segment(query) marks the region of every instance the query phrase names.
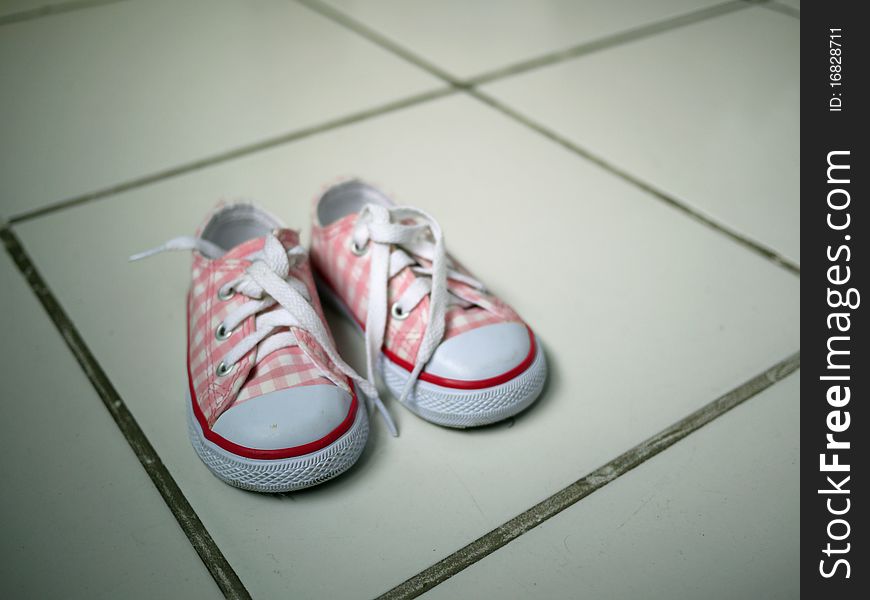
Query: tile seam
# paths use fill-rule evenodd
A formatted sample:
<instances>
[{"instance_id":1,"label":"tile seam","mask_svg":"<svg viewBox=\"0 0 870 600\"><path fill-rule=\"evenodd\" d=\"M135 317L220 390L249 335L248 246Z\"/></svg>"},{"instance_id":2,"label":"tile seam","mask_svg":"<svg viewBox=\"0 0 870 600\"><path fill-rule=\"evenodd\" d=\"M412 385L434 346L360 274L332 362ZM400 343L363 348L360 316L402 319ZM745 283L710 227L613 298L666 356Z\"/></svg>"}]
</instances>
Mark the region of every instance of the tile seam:
<instances>
[{"instance_id":1,"label":"tile seam","mask_svg":"<svg viewBox=\"0 0 870 600\"><path fill-rule=\"evenodd\" d=\"M296 0L297 2L380 46L439 79L450 86L410 96L367 110L354 113L207 157L189 162L71 197L46 204L37 208L19 212L9 217L10 224L19 224L186 174L284 145L322 133L367 120L473 88L478 85L508 78L514 75L574 58L578 56L661 32L752 5L744 0L734 0L686 14L611 35L604 38L519 63L499 68L463 81L397 45L375 31L360 24L360 28L354 30L350 21L339 21L343 15L330 7L314 0ZM522 65L532 62L544 61L532 67ZM701 17L697 12L716 12ZM666 22L675 22L671 27L662 26ZM98 0L108 2L126 1L122 0Z\"/></svg>"},{"instance_id":2,"label":"tile seam","mask_svg":"<svg viewBox=\"0 0 870 600\"><path fill-rule=\"evenodd\" d=\"M771 248L723 224L687 203L682 201L592 152L531 119L493 97L478 90L470 90L468 94L506 116L558 144L573 153L580 156L604 170L714 231L724 236L796 276L800 278L800 266Z\"/></svg>"},{"instance_id":3,"label":"tile seam","mask_svg":"<svg viewBox=\"0 0 870 600\"><path fill-rule=\"evenodd\" d=\"M379 596L380 600L404 600L417 597L457 574L590 495L736 407L777 383L800 368L800 352L798 351L637 445L525 511Z\"/></svg>"},{"instance_id":4,"label":"tile seam","mask_svg":"<svg viewBox=\"0 0 870 600\"><path fill-rule=\"evenodd\" d=\"M322 133L385 115L453 94L455 90L449 87L440 87L435 89L396 100L370 109L349 114L332 120L246 145L139 177L83 194L41 206L35 209L24 211L7 218L10 224L15 225L136 189L146 187L153 184L275 148Z\"/></svg>"},{"instance_id":5,"label":"tile seam","mask_svg":"<svg viewBox=\"0 0 870 600\"><path fill-rule=\"evenodd\" d=\"M127 0L79 0L52 4L50 3L34 9L25 10L0 16L0 27L11 24L35 20L42 18L90 8L94 8L106 5L114 4Z\"/></svg>"},{"instance_id":6,"label":"tile seam","mask_svg":"<svg viewBox=\"0 0 870 600\"><path fill-rule=\"evenodd\" d=\"M319 0L295 0L301 4L344 27L427 72L506 116L625 181L684 214L798 277L800 273L799 265L772 249L730 228L691 206L599 156L538 123L477 88L475 84L458 80L436 65L417 55L364 24ZM736 11L766 4L768 0L734 0L728 2L660 21L654 31L645 33L640 37L648 37ZM620 44L636 39L620 38ZM663 27L662 23L672 23L672 27ZM575 58L583 54L575 54L564 59ZM623 36L624 32L604 38ZM643 26L633 31L646 30Z\"/></svg>"},{"instance_id":7,"label":"tile seam","mask_svg":"<svg viewBox=\"0 0 870 600\"><path fill-rule=\"evenodd\" d=\"M237 599L249 599L250 595L190 504L123 400L86 344L75 326L36 268L18 237L7 224L0 227L0 236L6 251L41 304L128 443L188 539L226 598Z\"/></svg>"}]
</instances>

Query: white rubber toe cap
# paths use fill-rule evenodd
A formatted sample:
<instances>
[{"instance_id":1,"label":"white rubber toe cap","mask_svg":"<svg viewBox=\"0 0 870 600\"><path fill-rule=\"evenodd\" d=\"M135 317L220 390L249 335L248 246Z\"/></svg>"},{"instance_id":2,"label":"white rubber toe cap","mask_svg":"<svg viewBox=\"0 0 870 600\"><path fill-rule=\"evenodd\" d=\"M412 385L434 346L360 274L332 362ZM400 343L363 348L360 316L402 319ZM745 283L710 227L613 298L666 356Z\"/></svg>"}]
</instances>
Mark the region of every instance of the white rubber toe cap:
<instances>
[{"instance_id":1,"label":"white rubber toe cap","mask_svg":"<svg viewBox=\"0 0 870 600\"><path fill-rule=\"evenodd\" d=\"M497 377L517 367L530 355L532 339L525 324L512 322L489 325L474 329L449 339L439 345L426 367L425 372L438 377L456 380L473 381Z\"/></svg>"},{"instance_id":2,"label":"white rubber toe cap","mask_svg":"<svg viewBox=\"0 0 870 600\"><path fill-rule=\"evenodd\" d=\"M219 417L212 428L214 432L229 441L245 447L266 450L273 450L296 447L319 440L338 428L346 419L352 403L351 394L333 385L309 385L275 391L252 399L230 408Z\"/></svg>"}]
</instances>

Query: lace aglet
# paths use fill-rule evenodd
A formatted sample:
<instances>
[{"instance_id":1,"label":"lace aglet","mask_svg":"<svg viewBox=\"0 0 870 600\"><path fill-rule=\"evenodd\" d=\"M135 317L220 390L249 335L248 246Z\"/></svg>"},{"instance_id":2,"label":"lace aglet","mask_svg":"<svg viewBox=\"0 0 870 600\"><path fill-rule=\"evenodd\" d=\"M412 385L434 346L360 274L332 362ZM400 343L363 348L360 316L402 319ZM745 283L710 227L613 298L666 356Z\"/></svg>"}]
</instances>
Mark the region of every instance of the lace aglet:
<instances>
[{"instance_id":1,"label":"lace aglet","mask_svg":"<svg viewBox=\"0 0 870 600\"><path fill-rule=\"evenodd\" d=\"M390 433L392 437L398 437L398 432L397 427L390 414L386 410L383 414L384 420Z\"/></svg>"},{"instance_id":2,"label":"lace aglet","mask_svg":"<svg viewBox=\"0 0 870 600\"><path fill-rule=\"evenodd\" d=\"M159 248L155 248L136 253L128 257L128 262L135 262L143 259L148 258L160 252L162 250Z\"/></svg>"},{"instance_id":3,"label":"lace aglet","mask_svg":"<svg viewBox=\"0 0 870 600\"><path fill-rule=\"evenodd\" d=\"M375 407L380 414L388 429L392 437L398 437L398 429L391 415L383 403L377 395L373 399Z\"/></svg>"},{"instance_id":4,"label":"lace aglet","mask_svg":"<svg viewBox=\"0 0 870 600\"><path fill-rule=\"evenodd\" d=\"M161 253L165 251L178 250L196 250L208 258L215 258L224 254L224 251L217 245L205 239L186 236L182 236L170 240L161 245L130 256L128 261L133 262Z\"/></svg>"},{"instance_id":5,"label":"lace aglet","mask_svg":"<svg viewBox=\"0 0 870 600\"><path fill-rule=\"evenodd\" d=\"M361 386L363 389L370 407L373 405L374 409L380 414L388 429L392 437L398 437L398 430L394 420L386 407L381 400L376 388L367 382Z\"/></svg>"}]
</instances>

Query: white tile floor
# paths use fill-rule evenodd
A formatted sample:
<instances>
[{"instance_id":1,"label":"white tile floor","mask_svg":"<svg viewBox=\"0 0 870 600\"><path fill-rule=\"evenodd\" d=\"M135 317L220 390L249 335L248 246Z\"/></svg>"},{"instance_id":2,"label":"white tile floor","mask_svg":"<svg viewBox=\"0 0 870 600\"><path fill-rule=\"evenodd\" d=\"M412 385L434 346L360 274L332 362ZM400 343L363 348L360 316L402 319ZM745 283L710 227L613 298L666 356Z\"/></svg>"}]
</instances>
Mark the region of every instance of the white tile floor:
<instances>
[{"instance_id":1,"label":"white tile floor","mask_svg":"<svg viewBox=\"0 0 870 600\"><path fill-rule=\"evenodd\" d=\"M0 38L0 81L5 82L0 102L0 139L17 141L14 153L6 153L0 169L0 187L7 216L230 150L440 86L439 81L293 2L270 0L248 6L229 0L128 1L7 25Z\"/></svg>"},{"instance_id":2,"label":"white tile floor","mask_svg":"<svg viewBox=\"0 0 870 600\"><path fill-rule=\"evenodd\" d=\"M777 0L778 3L783 4L789 6L798 10L800 9L800 0Z\"/></svg>"},{"instance_id":3,"label":"white tile floor","mask_svg":"<svg viewBox=\"0 0 870 600\"><path fill-rule=\"evenodd\" d=\"M4 417L0 422L3 456L0 466L4 490L0 498L2 529L0 580L4 598L139 597L146 591L156 597L212 598L219 592L201 562L61 338L8 257L0 254L0 303L3 307L0 320L3 333Z\"/></svg>"},{"instance_id":4,"label":"white tile floor","mask_svg":"<svg viewBox=\"0 0 870 600\"><path fill-rule=\"evenodd\" d=\"M81 0L57 0L53 2L45 0L0 0L0 18L4 18L10 21L15 20L22 20L36 17L38 13L42 13L54 10L66 9L78 4Z\"/></svg>"},{"instance_id":5,"label":"white tile floor","mask_svg":"<svg viewBox=\"0 0 870 600\"><path fill-rule=\"evenodd\" d=\"M566 590L576 590L579 597L644 599L703 598L710 600L734 598L798 599L799 583L795 567L799 559L798 502L759 501L766 498L798 497L799 491L799 375L795 374L628 474L431 591L425 598L567 598ZM758 452L759 440L770 440L763 453Z\"/></svg>"},{"instance_id":6,"label":"white tile floor","mask_svg":"<svg viewBox=\"0 0 870 600\"><path fill-rule=\"evenodd\" d=\"M747 4L678 0L655 2L515 2L472 9L465 3L330 0L330 7L276 0L251 4L129 0L0 25L0 81L1 122L0 210L182 490L252 597L376 597L798 350L799 275L764 256L767 249L798 262L798 18ZM545 344L552 370L550 384L538 406L512 422L470 433L439 429L395 408L402 436L391 440L378 422L360 465L330 484L294 495L262 496L231 489L213 478L189 448L183 417L184 300L189 259L173 254L130 266L127 254L193 231L205 210L221 197L250 197L305 230L312 197L326 181L359 174L435 214L448 232L450 249L530 320ZM761 456L781 486L796 486L797 376L792 376L429 592L443 597L552 596L629 597L640 587L666 597L721 596L759 538L782 550L767 569L744 572L747 595L790 596L797 576L797 494L773 496L761 470L746 480L743 470ZM16 382L4 399L19 422L45 420L49 434L70 444L70 455L99 468L80 480L60 465L50 503L38 487L4 495L4 520L19 512L41 525L29 535L17 529L0 547L21 564L39 556L55 569L38 582L24 569L2 580L11 589L76 597L220 594L23 280L4 256L3 304L16 335L2 339L3 368ZM488 83L481 91L522 116L519 120L436 77L438 70L465 79L610 36L620 42ZM362 344L341 320L332 319L341 349L359 366ZM26 452L3 454L4 480L27 483ZM359 34L357 21L418 57L417 64ZM52 533L83 549L81 558L55 564ZM44 214L35 212L118 184L126 189ZM29 381L38 381L63 410L29 400ZM589 153L591 161L533 129L530 120ZM738 508L750 503L770 518L763 531ZM174 174L136 186L125 183L174 169ZM71 421L88 434L77 436L59 424ZM628 33L653 23L666 24L642 35ZM673 582L696 568L710 575ZM111 573L95 568L110 551ZM638 180L661 191L666 201L637 185ZM700 223L685 211L700 211L713 223ZM32 360L17 342L32 338ZM740 244L718 226L760 246ZM407 106L366 113L411 98Z\"/></svg>"},{"instance_id":7,"label":"white tile floor","mask_svg":"<svg viewBox=\"0 0 870 600\"><path fill-rule=\"evenodd\" d=\"M658 0L654 2L643 0L551 0L543 3L535 0L512 0L498 4L498 11L489 3L470 3L459 0L436 2L425 0L326 0L328 4L381 33L458 78L471 78L508 65L589 42L644 25L721 3L716 0Z\"/></svg>"},{"instance_id":8,"label":"white tile floor","mask_svg":"<svg viewBox=\"0 0 870 600\"><path fill-rule=\"evenodd\" d=\"M738 12L572 60L488 85L483 89L537 121L635 175L792 260L799 261L799 178L779 175L796 172L799 165L799 132L795 119L799 112L799 32L794 18L759 7Z\"/></svg>"}]
</instances>

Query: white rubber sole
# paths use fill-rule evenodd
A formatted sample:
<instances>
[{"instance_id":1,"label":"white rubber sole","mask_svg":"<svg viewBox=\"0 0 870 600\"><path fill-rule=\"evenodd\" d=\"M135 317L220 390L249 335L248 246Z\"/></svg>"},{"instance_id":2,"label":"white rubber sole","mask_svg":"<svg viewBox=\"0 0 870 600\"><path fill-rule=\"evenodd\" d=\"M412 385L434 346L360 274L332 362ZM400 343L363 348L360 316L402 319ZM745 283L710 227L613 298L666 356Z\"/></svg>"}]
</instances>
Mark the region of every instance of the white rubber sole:
<instances>
[{"instance_id":1,"label":"white rubber sole","mask_svg":"<svg viewBox=\"0 0 870 600\"><path fill-rule=\"evenodd\" d=\"M213 474L227 484L243 489L261 492L286 492L311 487L333 478L347 470L358 460L366 445L369 428L368 419L364 405L358 405L356 418L348 431L330 445L318 451L301 456L274 460L261 460L242 457L222 448L205 438L199 422L194 418L189 393L186 398L189 437L195 451Z\"/></svg>"},{"instance_id":2,"label":"white rubber sole","mask_svg":"<svg viewBox=\"0 0 870 600\"><path fill-rule=\"evenodd\" d=\"M540 342L536 339L536 354L531 364L526 370L507 382L487 388L464 390L436 385L419 379L402 404L419 417L442 426L457 428L475 427L492 424L518 414L533 404L542 391L547 375L547 366ZM410 375L408 371L392 362L381 353L377 362L379 374L393 396L399 398ZM315 280L320 296L334 306L364 335L362 329L341 300L315 274Z\"/></svg>"},{"instance_id":3,"label":"white rubber sole","mask_svg":"<svg viewBox=\"0 0 870 600\"><path fill-rule=\"evenodd\" d=\"M428 421L444 426L456 428L476 427L495 423L520 413L534 403L542 391L548 369L538 340L534 361L523 373L500 385L481 389L461 390L441 386L424 381L418 380L402 404L415 414ZM381 354L379 362L380 375L395 398L399 398L409 377L408 372L385 357Z\"/></svg>"}]
</instances>

